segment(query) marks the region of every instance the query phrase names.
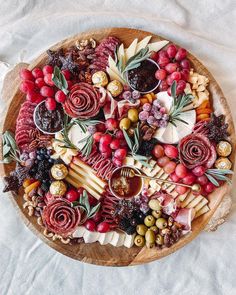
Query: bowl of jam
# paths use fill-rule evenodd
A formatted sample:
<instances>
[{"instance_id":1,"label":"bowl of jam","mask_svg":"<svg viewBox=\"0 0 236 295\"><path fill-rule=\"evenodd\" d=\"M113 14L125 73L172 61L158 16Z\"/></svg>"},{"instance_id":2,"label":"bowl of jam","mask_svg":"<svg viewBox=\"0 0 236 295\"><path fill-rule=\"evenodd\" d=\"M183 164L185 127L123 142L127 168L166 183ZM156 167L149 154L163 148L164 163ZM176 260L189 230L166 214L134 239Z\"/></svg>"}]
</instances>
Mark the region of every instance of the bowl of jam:
<instances>
[{"instance_id":1,"label":"bowl of jam","mask_svg":"<svg viewBox=\"0 0 236 295\"><path fill-rule=\"evenodd\" d=\"M62 106L58 104L55 110L51 111L46 108L45 101L43 101L37 105L34 111L34 115L33 116L36 127L42 132L46 134L54 134L62 130L63 128L64 112Z\"/></svg>"},{"instance_id":2,"label":"bowl of jam","mask_svg":"<svg viewBox=\"0 0 236 295\"><path fill-rule=\"evenodd\" d=\"M147 93L152 92L158 87L161 81L156 79L155 76L156 71L159 69L159 65L153 60L151 59L147 59L143 61L142 61L139 67L136 68L128 71L127 74L127 81L130 87L134 90L136 90L143 94Z\"/></svg>"},{"instance_id":3,"label":"bowl of jam","mask_svg":"<svg viewBox=\"0 0 236 295\"><path fill-rule=\"evenodd\" d=\"M111 177L109 181L109 186L110 190L114 196L120 199L129 199L133 198L137 196L141 193L143 187L144 181L143 183L143 178L135 176L133 177L125 177L121 175L121 169L125 168L129 168L133 170L136 174L141 174L139 170L133 167L129 166L121 166L123 167L116 168L113 172Z\"/></svg>"}]
</instances>

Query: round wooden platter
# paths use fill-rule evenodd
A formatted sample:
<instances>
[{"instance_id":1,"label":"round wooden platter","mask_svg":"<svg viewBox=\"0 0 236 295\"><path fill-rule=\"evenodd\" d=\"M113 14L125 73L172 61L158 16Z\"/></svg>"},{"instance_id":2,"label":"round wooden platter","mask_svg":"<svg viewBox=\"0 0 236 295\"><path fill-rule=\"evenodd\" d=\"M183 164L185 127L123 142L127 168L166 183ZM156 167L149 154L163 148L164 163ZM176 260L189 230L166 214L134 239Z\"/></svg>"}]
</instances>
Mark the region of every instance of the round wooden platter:
<instances>
[{"instance_id":1,"label":"round wooden platter","mask_svg":"<svg viewBox=\"0 0 236 295\"><path fill-rule=\"evenodd\" d=\"M129 249L124 247L114 247L110 245L102 246L98 243L88 244L64 245L59 241L53 241L43 235L43 228L38 225L35 217L29 217L26 210L23 209L23 204L22 191L19 195L9 194L17 210L20 214L27 226L41 239L51 247L65 255L84 262L98 265L111 266L124 266L141 264L157 260L174 252L193 240L204 228L212 216L222 200L224 196L229 190L229 186L225 184L209 196L209 206L211 210L207 213L195 220L192 225L192 232L182 238L170 248L165 248L161 250L133 247ZM151 33L135 29L121 28L110 28L108 29L102 29L79 34L60 42L50 49L56 50L62 47L66 48L74 45L76 40L86 39L91 37L98 41L110 35L118 37L127 47L135 37L140 40L146 36L151 35L153 36L152 42L164 39ZM229 131L231 135L230 141L234 147L236 142L233 122L227 102L219 86L213 77L205 67L193 55L189 54L188 56L197 72L208 77L210 81L209 89L213 102L214 110L219 114L224 114L229 125ZM7 111L3 126L2 131L9 130L15 131L15 124L19 109L21 104L25 98L23 94L18 90L19 84L19 79L13 79L10 74L7 78L9 80L8 95L11 101ZM28 69L33 69L34 67L43 65L46 62L47 56L45 52L29 65ZM1 164L0 168L3 175L7 175L15 167L12 165L5 165ZM234 162L235 152L234 148L231 155L231 161ZM20 66L14 70L19 71Z\"/></svg>"}]
</instances>

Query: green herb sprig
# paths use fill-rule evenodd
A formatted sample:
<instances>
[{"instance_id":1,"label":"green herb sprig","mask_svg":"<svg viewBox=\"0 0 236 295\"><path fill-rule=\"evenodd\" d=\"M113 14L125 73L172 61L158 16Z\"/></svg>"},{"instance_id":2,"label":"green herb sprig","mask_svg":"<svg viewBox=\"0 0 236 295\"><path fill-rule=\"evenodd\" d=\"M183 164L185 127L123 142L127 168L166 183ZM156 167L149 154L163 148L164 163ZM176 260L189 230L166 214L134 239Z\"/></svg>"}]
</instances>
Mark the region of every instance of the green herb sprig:
<instances>
[{"instance_id":1,"label":"green herb sprig","mask_svg":"<svg viewBox=\"0 0 236 295\"><path fill-rule=\"evenodd\" d=\"M232 170L224 169L208 169L205 173L205 174L210 182L212 182L215 186L219 187L220 185L218 181L225 181L230 184L232 184L232 180L225 175L232 175L234 172Z\"/></svg>"},{"instance_id":2,"label":"green herb sprig","mask_svg":"<svg viewBox=\"0 0 236 295\"><path fill-rule=\"evenodd\" d=\"M182 113L184 108L191 104L193 97L191 94L184 94L177 96L176 93L176 89L177 85L176 81L174 81L171 86L171 95L173 98L173 104L170 111L169 118L169 122L176 126L176 121L178 121L188 124L187 122L180 118L181 113Z\"/></svg>"},{"instance_id":3,"label":"green herb sprig","mask_svg":"<svg viewBox=\"0 0 236 295\"><path fill-rule=\"evenodd\" d=\"M137 53L133 56L129 58L124 69L123 68L122 74L123 74L128 71L139 67L141 64L141 62L145 60L149 57L150 57L151 52L149 52L149 48L147 47L146 47L142 49Z\"/></svg>"},{"instance_id":4,"label":"green herb sprig","mask_svg":"<svg viewBox=\"0 0 236 295\"><path fill-rule=\"evenodd\" d=\"M125 129L123 129L123 133L128 146L130 149L132 157L136 160L140 162L143 166L147 167L151 167L149 163L148 162L149 158L145 156L137 154L138 151L140 147L140 135L139 124L138 124L134 131L134 141L131 139Z\"/></svg>"},{"instance_id":5,"label":"green herb sprig","mask_svg":"<svg viewBox=\"0 0 236 295\"><path fill-rule=\"evenodd\" d=\"M2 144L3 160L2 162L7 164L13 162L11 161L15 161L21 163L21 161L19 157L20 156L20 152L13 135L10 131L5 131L2 135Z\"/></svg>"},{"instance_id":6,"label":"green herb sprig","mask_svg":"<svg viewBox=\"0 0 236 295\"><path fill-rule=\"evenodd\" d=\"M87 221L86 220L93 217L99 211L101 204L102 203L99 203L96 205L92 207L90 205L87 192L88 191L84 190L80 197L79 201L76 201L71 203L71 207L78 207L84 210L86 214L86 219L83 221Z\"/></svg>"},{"instance_id":7,"label":"green herb sprig","mask_svg":"<svg viewBox=\"0 0 236 295\"><path fill-rule=\"evenodd\" d=\"M87 128L90 126L92 126L103 123L102 121L96 120L89 120L91 119L86 120L72 119L72 121L73 123L79 125L77 126L81 126L80 127L85 134L87 132Z\"/></svg>"},{"instance_id":8,"label":"green herb sprig","mask_svg":"<svg viewBox=\"0 0 236 295\"><path fill-rule=\"evenodd\" d=\"M54 68L53 77L52 75L52 80L57 88L63 91L65 94L66 96L69 93L68 88L68 84L66 79L64 75L61 71L58 66L55 66Z\"/></svg>"}]
</instances>

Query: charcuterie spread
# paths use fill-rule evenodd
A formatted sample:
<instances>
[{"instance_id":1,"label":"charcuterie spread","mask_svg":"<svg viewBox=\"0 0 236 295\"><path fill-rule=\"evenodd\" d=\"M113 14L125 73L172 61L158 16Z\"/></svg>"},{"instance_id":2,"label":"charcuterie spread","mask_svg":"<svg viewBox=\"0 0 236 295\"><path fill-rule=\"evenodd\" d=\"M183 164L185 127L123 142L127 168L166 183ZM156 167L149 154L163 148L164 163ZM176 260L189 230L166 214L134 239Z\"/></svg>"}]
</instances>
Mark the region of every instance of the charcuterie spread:
<instances>
[{"instance_id":1,"label":"charcuterie spread","mask_svg":"<svg viewBox=\"0 0 236 295\"><path fill-rule=\"evenodd\" d=\"M75 244L99 243L101 246L109 244L115 247L142 247L153 248L157 251L171 247L191 231L192 222L210 210L208 196L225 182L231 183L232 163L229 157L232 151L228 126L224 115L215 112L209 88L209 78L198 72L190 61L187 50L165 40L152 42L152 35L140 40L136 38L128 45L115 36L108 36L99 42L94 39L79 39L71 46L47 51L47 60L44 65L31 69L23 68L20 72L20 90L25 96L18 113L15 130L6 130L2 136L4 164L16 161L15 169L6 177L4 191L23 192L23 207L30 216L34 216L46 237L59 241L69 247Z\"/></svg>"}]
</instances>

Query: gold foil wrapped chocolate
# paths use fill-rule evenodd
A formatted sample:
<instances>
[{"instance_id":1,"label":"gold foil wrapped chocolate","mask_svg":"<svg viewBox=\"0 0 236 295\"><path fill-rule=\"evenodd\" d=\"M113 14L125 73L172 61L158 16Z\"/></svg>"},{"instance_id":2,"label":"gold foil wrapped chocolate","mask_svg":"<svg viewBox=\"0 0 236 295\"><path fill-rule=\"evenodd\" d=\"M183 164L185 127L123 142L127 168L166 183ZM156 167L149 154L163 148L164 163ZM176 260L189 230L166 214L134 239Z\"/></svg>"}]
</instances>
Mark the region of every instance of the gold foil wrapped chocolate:
<instances>
[{"instance_id":1,"label":"gold foil wrapped chocolate","mask_svg":"<svg viewBox=\"0 0 236 295\"><path fill-rule=\"evenodd\" d=\"M57 180L61 180L65 178L67 176L68 172L67 167L63 164L56 164L52 166L51 170L51 174L53 178Z\"/></svg>"},{"instance_id":2,"label":"gold foil wrapped chocolate","mask_svg":"<svg viewBox=\"0 0 236 295\"><path fill-rule=\"evenodd\" d=\"M217 149L217 154L222 157L226 157L230 155L232 151L232 147L230 143L226 141L220 141L217 145L216 151Z\"/></svg>"},{"instance_id":3,"label":"gold foil wrapped chocolate","mask_svg":"<svg viewBox=\"0 0 236 295\"><path fill-rule=\"evenodd\" d=\"M111 94L113 97L116 97L121 94L123 90L123 86L122 85L119 81L115 80L111 81L107 86L107 89Z\"/></svg>"},{"instance_id":4,"label":"gold foil wrapped chocolate","mask_svg":"<svg viewBox=\"0 0 236 295\"><path fill-rule=\"evenodd\" d=\"M221 157L217 159L215 163L215 167L218 169L231 169L232 165L231 161L227 158L225 157Z\"/></svg>"},{"instance_id":5,"label":"gold foil wrapped chocolate","mask_svg":"<svg viewBox=\"0 0 236 295\"><path fill-rule=\"evenodd\" d=\"M65 193L67 189L66 184L62 181L58 180L60 181L53 181L50 186L49 190L52 195L63 196Z\"/></svg>"},{"instance_id":6,"label":"gold foil wrapped chocolate","mask_svg":"<svg viewBox=\"0 0 236 295\"><path fill-rule=\"evenodd\" d=\"M102 71L99 71L95 73L92 76L92 80L93 84L97 86L101 86L103 87L107 85L108 83L108 79L106 73Z\"/></svg>"}]
</instances>

